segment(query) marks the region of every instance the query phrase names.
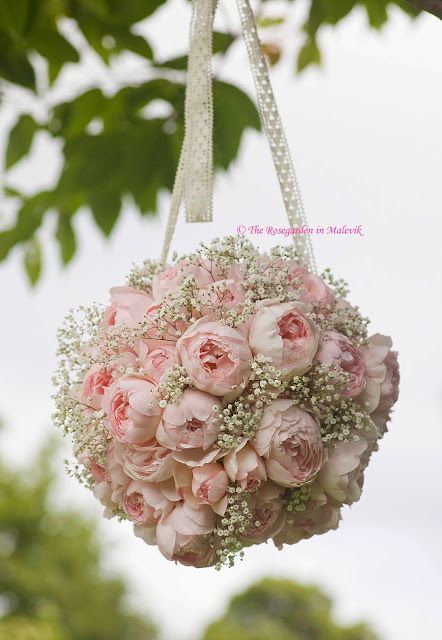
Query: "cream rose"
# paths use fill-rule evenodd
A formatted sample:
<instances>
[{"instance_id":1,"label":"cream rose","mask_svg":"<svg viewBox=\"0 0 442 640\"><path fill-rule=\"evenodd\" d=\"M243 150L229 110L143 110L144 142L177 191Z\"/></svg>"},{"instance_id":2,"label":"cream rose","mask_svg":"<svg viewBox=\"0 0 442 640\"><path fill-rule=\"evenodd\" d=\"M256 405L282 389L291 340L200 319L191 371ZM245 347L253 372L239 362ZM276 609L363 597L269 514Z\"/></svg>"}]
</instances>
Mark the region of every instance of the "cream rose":
<instances>
[{"instance_id":1,"label":"cream rose","mask_svg":"<svg viewBox=\"0 0 442 640\"><path fill-rule=\"evenodd\" d=\"M240 485L242 489L247 491L254 490L263 482L267 480L267 475L264 461L250 444L243 442L238 448L231 451L224 457L223 461L224 467L231 481Z\"/></svg>"},{"instance_id":2,"label":"cream rose","mask_svg":"<svg viewBox=\"0 0 442 640\"><path fill-rule=\"evenodd\" d=\"M195 449L201 448L205 451L216 441L219 431L217 416L221 410L221 405L216 397L198 390L190 388L184 391L183 395L177 403L166 407L164 411L156 433L156 437L159 443L172 450Z\"/></svg>"},{"instance_id":3,"label":"cream rose","mask_svg":"<svg viewBox=\"0 0 442 640\"><path fill-rule=\"evenodd\" d=\"M107 424L110 431L119 442L145 442L154 436L160 417L161 411L155 397L156 385L150 380L142 376L134 374L123 376L105 392L102 405L107 417Z\"/></svg>"},{"instance_id":4,"label":"cream rose","mask_svg":"<svg viewBox=\"0 0 442 640\"><path fill-rule=\"evenodd\" d=\"M370 413L374 412L378 407L385 408L388 404L390 409L398 397L399 371L396 352L391 352L392 342L391 338L380 334L375 334L368 339L367 344L361 347L361 351L365 366L365 386L362 392L358 397L358 400L366 409Z\"/></svg>"},{"instance_id":5,"label":"cream rose","mask_svg":"<svg viewBox=\"0 0 442 640\"><path fill-rule=\"evenodd\" d=\"M302 303L317 303L324 311L334 302L334 296L332 291L320 277L297 265L289 267L288 276L289 289L300 290Z\"/></svg>"},{"instance_id":6,"label":"cream rose","mask_svg":"<svg viewBox=\"0 0 442 640\"><path fill-rule=\"evenodd\" d=\"M177 350L182 364L186 369L196 388L216 396L223 396L242 389L250 377L252 355L249 345L241 333L237 330L216 322L211 321L203 317L188 328L177 343Z\"/></svg>"},{"instance_id":7,"label":"cream rose","mask_svg":"<svg viewBox=\"0 0 442 640\"><path fill-rule=\"evenodd\" d=\"M267 482L252 494L248 502L248 509L250 510L251 516L249 523L243 537L247 542L251 542L256 544L264 542L278 534L284 526L286 519L286 511L281 500L281 496L283 489L279 487L271 482Z\"/></svg>"},{"instance_id":8,"label":"cream rose","mask_svg":"<svg viewBox=\"0 0 442 640\"><path fill-rule=\"evenodd\" d=\"M318 350L316 354L316 360L320 363L332 365L341 370L349 374L350 378L342 395L345 399L356 396L361 392L365 385L365 365L361 351L354 345L349 338L335 331L326 331L321 333Z\"/></svg>"},{"instance_id":9,"label":"cream rose","mask_svg":"<svg viewBox=\"0 0 442 640\"><path fill-rule=\"evenodd\" d=\"M258 310L251 323L249 335L249 342L254 355L263 355L270 358L272 364L277 368L286 370L286 376L303 375L311 366L318 346L319 332L315 324L304 314L305 308L301 303L283 303L277 304L262 305Z\"/></svg>"},{"instance_id":10,"label":"cream rose","mask_svg":"<svg viewBox=\"0 0 442 640\"><path fill-rule=\"evenodd\" d=\"M310 481L320 469L325 459L325 450L322 443L320 427L310 414L294 406L291 400L280 399L272 402L264 411L263 419L257 431L255 438L251 443L259 455L264 457L268 477L278 484L287 487L296 487Z\"/></svg>"}]
</instances>

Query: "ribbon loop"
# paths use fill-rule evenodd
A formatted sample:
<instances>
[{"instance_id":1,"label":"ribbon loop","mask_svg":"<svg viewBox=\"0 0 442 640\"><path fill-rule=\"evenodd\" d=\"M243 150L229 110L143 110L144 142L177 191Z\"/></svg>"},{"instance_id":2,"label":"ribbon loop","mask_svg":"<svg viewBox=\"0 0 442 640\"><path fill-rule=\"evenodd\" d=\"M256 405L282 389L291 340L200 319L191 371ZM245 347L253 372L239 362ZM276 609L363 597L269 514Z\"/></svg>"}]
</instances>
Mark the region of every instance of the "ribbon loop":
<instances>
[{"instance_id":1,"label":"ribbon loop","mask_svg":"<svg viewBox=\"0 0 442 640\"><path fill-rule=\"evenodd\" d=\"M192 13L185 107L185 135L173 191L162 254L162 261L166 262L181 203L184 197L187 222L212 221L213 163L213 110L211 61L212 57L213 22L218 0L192 0ZM268 67L259 39L255 19L249 0L236 0L241 22L241 29L247 50L255 87L260 118L268 140L288 220L291 227L307 226L306 215L288 144L271 85ZM310 235L293 234L294 242L301 263L313 273L316 269Z\"/></svg>"},{"instance_id":2,"label":"ribbon loop","mask_svg":"<svg viewBox=\"0 0 442 640\"><path fill-rule=\"evenodd\" d=\"M190 34L190 41L185 108L184 174L184 196L187 222L203 222L212 220L213 164L213 108L212 85L212 55L213 23L217 4L217 0L193 0L193 6Z\"/></svg>"}]
</instances>

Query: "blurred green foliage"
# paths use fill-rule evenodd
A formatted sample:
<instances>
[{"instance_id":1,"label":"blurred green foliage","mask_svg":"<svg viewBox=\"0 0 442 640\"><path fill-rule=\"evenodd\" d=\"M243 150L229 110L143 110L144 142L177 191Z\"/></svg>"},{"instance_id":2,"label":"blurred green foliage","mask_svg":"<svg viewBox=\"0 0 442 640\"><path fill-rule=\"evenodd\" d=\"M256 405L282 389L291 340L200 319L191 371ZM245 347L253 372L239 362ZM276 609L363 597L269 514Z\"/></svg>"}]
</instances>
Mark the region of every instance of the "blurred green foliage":
<instances>
[{"instance_id":1,"label":"blurred green foliage","mask_svg":"<svg viewBox=\"0 0 442 640\"><path fill-rule=\"evenodd\" d=\"M127 591L123 580L103 575L102 566L102 548L99 543L96 523L73 510L55 508L50 497L56 482L50 467L55 448L50 442L36 458L34 462L12 470L0 457L0 640L154 640L158 638L155 628L146 618L129 610L126 605ZM202 640L380 640L365 623L342 627L333 619L331 600L316 587L302 585L288 580L264 579L232 598L226 614L207 628Z\"/></svg>"},{"instance_id":2,"label":"blurred green foliage","mask_svg":"<svg viewBox=\"0 0 442 640\"><path fill-rule=\"evenodd\" d=\"M150 43L136 31L139 24L150 19L168 0L0 0L0 90L7 94L12 86L28 93L29 101L43 105L38 118L33 118L33 112L19 114L10 131L6 146L4 198L12 198L16 214L15 222L0 233L0 262L19 244L22 248L24 267L31 284L36 284L42 272L43 253L37 233L48 212L56 218L54 235L59 247L62 264L68 264L78 248L73 217L83 207L89 208L96 224L106 236L111 233L128 197L136 204L141 214L154 214L157 209L158 196L162 190L171 190L183 133L185 67L187 60L185 54L169 60L158 60ZM105 94L92 79L89 89L63 102L46 99L64 69L80 64L85 54L93 51L102 64L111 67L114 59L124 53L131 52L144 60L145 79L133 84L120 82L121 87L112 94ZM337 25L356 8L365 8L370 27L379 28L388 20L389 7L398 6L412 15L417 12L401 0L310 0L303 30L306 39L296 59L299 71L322 60L317 35L323 27ZM247 128L260 129L258 114L251 99L233 84L215 81L215 168L226 170L237 156L243 133ZM29 195L25 185L17 191L8 186L8 171L29 154L38 134L46 134L59 141L63 159L61 174L52 189ZM283 25L285 16L261 15L267 0L261 0L256 6L259 23L263 30L264 50L272 64L280 59L279 45L266 41L265 30ZM223 56L239 36L239 29L233 33L215 33L214 53ZM162 109L151 109L161 101ZM294 0L287 0L287 10Z\"/></svg>"},{"instance_id":3,"label":"blurred green foliage","mask_svg":"<svg viewBox=\"0 0 442 640\"><path fill-rule=\"evenodd\" d=\"M33 464L12 471L0 460L0 616L0 640L153 640L157 634L149 621L127 609L125 584L119 579L106 577L101 570L101 551L97 538L96 523L74 511L53 509L48 499L54 480L50 468L52 447L46 447Z\"/></svg>"},{"instance_id":4,"label":"blurred green foliage","mask_svg":"<svg viewBox=\"0 0 442 640\"><path fill-rule=\"evenodd\" d=\"M301 585L288 580L268 578L256 583L242 593L232 598L226 613L222 618L212 623L205 632L203 640L379 640L377 636L367 625L362 623L347 627L339 625L333 618L331 600L317 587Z\"/></svg>"}]
</instances>

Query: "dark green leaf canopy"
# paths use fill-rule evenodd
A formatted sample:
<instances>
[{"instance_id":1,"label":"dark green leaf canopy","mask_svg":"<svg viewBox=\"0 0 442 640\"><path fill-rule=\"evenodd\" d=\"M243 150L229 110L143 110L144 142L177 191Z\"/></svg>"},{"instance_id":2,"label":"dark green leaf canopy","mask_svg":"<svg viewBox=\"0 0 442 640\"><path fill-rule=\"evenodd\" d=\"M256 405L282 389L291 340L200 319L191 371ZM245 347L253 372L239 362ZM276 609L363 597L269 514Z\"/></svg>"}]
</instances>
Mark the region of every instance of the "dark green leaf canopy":
<instances>
[{"instance_id":1,"label":"dark green leaf canopy","mask_svg":"<svg viewBox=\"0 0 442 640\"><path fill-rule=\"evenodd\" d=\"M4 198L13 197L17 213L15 221L0 232L0 260L5 259L16 246L21 245L25 270L33 285L41 274L44 248L36 249L39 230L47 215L56 216L55 240L59 243L61 262L66 265L76 253L75 216L81 208L88 208L95 223L106 237L111 234L128 200L133 200L142 215L156 213L159 193L172 188L183 132L186 55L159 61L145 35L145 24L168 0L0 0L0 95L9 91L12 84L24 92L27 104L44 104L37 121L30 112L19 113L9 133L5 157ZM400 0L309 0L303 29L305 40L297 55L297 70L302 71L321 62L320 38L323 29L340 23L355 10L365 10L369 26L378 29L386 23L391 8L399 7L413 16L418 10ZM215 169L227 170L238 155L243 134L249 128L260 129L257 111L251 99L236 86L217 80L214 85L215 114L214 133ZM62 70L81 63L85 53L92 54L112 73L114 59L124 53L136 54L146 72L137 84L120 82L120 88L113 94L104 94L99 82L63 101L45 100L46 92L57 80ZM30 196L22 194L20 187L11 191L8 172L31 153L33 140L41 130L59 141L63 160L61 172L52 189ZM256 5L259 24L263 34L264 49L273 65L280 57L280 48L265 40L267 31L284 23L283 15L260 15L266 0L261 0ZM239 36L239 23L232 32L215 31L213 41L214 56L225 56ZM295 0L286 0L287 9Z\"/></svg>"}]
</instances>

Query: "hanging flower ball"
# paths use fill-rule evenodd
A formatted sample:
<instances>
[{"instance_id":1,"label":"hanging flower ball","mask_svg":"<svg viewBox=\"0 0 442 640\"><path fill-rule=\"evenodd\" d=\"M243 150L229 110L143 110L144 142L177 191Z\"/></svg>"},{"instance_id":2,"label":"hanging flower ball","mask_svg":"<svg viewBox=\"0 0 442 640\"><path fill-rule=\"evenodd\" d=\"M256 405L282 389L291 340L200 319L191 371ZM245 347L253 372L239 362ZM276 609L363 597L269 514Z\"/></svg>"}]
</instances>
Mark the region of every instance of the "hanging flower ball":
<instances>
[{"instance_id":1,"label":"hanging flower ball","mask_svg":"<svg viewBox=\"0 0 442 640\"><path fill-rule=\"evenodd\" d=\"M320 277L301 266L294 247L277 247L265 255L243 238L226 237L183 257L176 256L170 266L148 260L129 275L127 286L111 289L108 307L95 306L69 315L59 333L59 365L55 378L57 386L55 423L72 436L75 461L71 470L105 506L105 516L133 521L135 534L149 544L157 546L165 558L196 567L231 565L243 547L273 540L277 548L337 528L343 507L360 499L364 471L384 432L398 396L399 368L390 338L377 334L368 338L367 321L348 301L345 283L335 280L328 270Z\"/></svg>"}]
</instances>

